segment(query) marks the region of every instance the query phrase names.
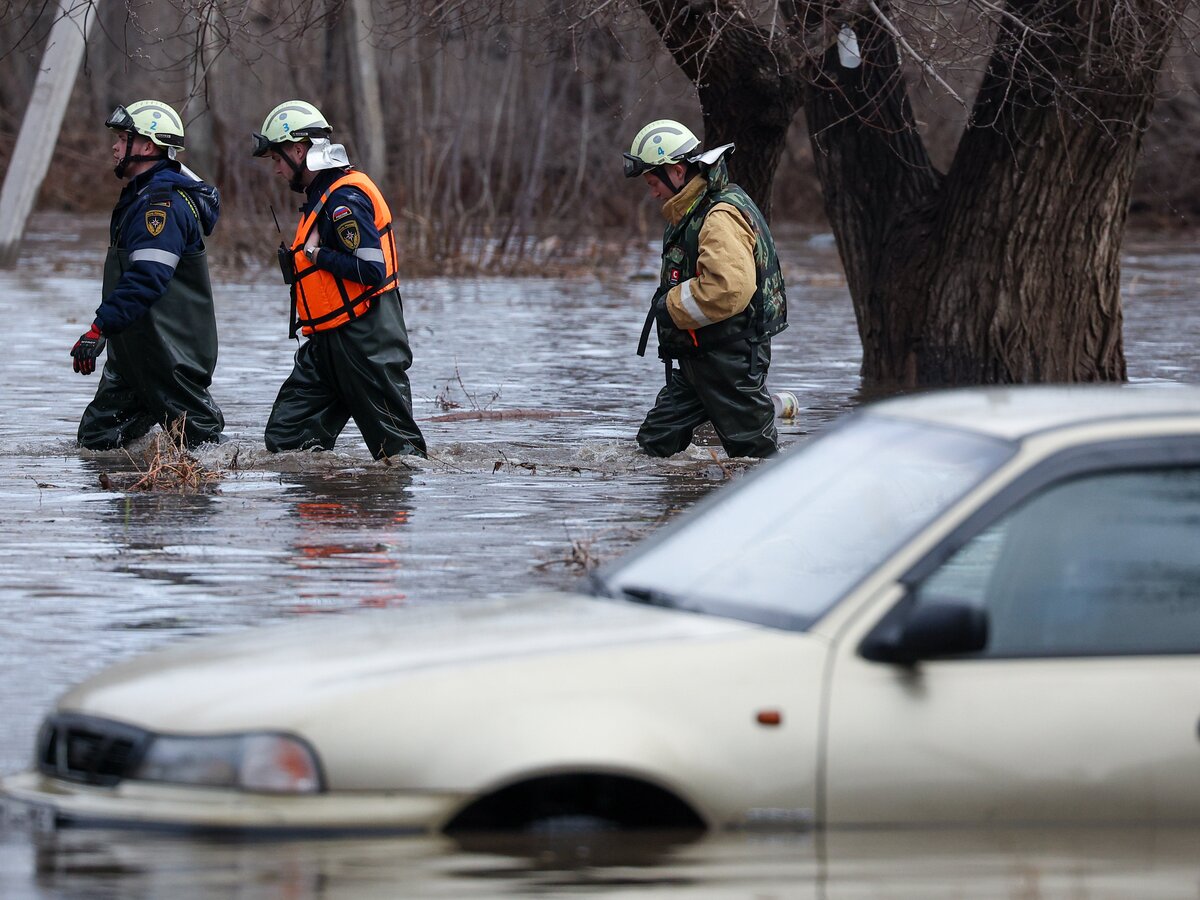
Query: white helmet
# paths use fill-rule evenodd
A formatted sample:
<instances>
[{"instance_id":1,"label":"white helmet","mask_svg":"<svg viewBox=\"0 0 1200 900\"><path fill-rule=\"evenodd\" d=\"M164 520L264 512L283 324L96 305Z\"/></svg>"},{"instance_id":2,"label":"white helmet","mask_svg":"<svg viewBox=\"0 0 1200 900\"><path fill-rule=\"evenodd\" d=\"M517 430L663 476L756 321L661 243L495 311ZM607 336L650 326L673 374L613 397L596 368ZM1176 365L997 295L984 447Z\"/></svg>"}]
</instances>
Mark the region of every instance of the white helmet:
<instances>
[{"instance_id":1,"label":"white helmet","mask_svg":"<svg viewBox=\"0 0 1200 900\"><path fill-rule=\"evenodd\" d=\"M689 128L674 120L664 119L651 122L642 128L635 137L629 152L624 154L624 175L629 178L653 172L661 166L679 163L697 163L709 166L713 165L727 152L733 149L734 143L728 143L706 151L700 151L700 142Z\"/></svg>"},{"instance_id":2,"label":"white helmet","mask_svg":"<svg viewBox=\"0 0 1200 900\"><path fill-rule=\"evenodd\" d=\"M255 133L253 155L257 157L265 156L276 144L328 138L333 130L317 107L303 100L290 100L277 105L267 116L259 133Z\"/></svg>"},{"instance_id":3,"label":"white helmet","mask_svg":"<svg viewBox=\"0 0 1200 900\"><path fill-rule=\"evenodd\" d=\"M662 118L645 125L635 136L629 152L624 154L624 172L626 177L637 177L661 166L690 161L687 155L699 147L700 142L691 130L677 121Z\"/></svg>"},{"instance_id":4,"label":"white helmet","mask_svg":"<svg viewBox=\"0 0 1200 900\"><path fill-rule=\"evenodd\" d=\"M158 146L177 151L184 149L184 125L179 115L173 108L164 102L156 100L138 100L126 106L118 105L105 122L106 127L115 130L136 133L148 138Z\"/></svg>"},{"instance_id":5,"label":"white helmet","mask_svg":"<svg viewBox=\"0 0 1200 900\"><path fill-rule=\"evenodd\" d=\"M166 103L156 100L139 100L126 106L118 105L105 122L106 127L126 134L124 155L114 168L114 172L118 178L124 178L129 164L136 162L156 162L164 158L174 160L177 152L184 149L184 125L178 113ZM131 151L134 133L147 138L156 146L164 148L166 152L163 156L134 155Z\"/></svg>"}]
</instances>

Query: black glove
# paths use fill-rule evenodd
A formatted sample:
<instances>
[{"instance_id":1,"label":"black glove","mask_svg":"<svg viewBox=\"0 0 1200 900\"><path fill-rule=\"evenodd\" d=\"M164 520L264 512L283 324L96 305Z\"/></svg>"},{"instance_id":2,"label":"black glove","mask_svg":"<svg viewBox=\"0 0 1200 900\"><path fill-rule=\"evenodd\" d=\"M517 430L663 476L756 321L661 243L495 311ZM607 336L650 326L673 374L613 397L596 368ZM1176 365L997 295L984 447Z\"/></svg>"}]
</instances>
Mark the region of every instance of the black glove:
<instances>
[{"instance_id":1,"label":"black glove","mask_svg":"<svg viewBox=\"0 0 1200 900\"><path fill-rule=\"evenodd\" d=\"M93 323L88 331L79 338L71 350L74 371L84 375L92 374L96 368L95 360L105 348L106 342L97 325Z\"/></svg>"}]
</instances>

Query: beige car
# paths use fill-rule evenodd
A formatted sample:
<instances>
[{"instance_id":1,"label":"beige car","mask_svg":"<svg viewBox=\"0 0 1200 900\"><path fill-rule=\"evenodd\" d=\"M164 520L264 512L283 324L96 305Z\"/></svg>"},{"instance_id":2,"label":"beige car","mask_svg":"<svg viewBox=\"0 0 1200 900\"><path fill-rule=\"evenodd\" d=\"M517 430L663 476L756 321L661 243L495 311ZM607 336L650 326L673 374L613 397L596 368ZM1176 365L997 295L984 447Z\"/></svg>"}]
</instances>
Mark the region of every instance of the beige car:
<instances>
[{"instance_id":1,"label":"beige car","mask_svg":"<svg viewBox=\"0 0 1200 900\"><path fill-rule=\"evenodd\" d=\"M804 828L892 824L1173 822L1200 820L1200 389L1180 387L970 389L878 403L715 496L592 580L591 593L526 595L501 601L367 613L197 640L114 667L65 694L43 724L33 770L3 779L4 795L41 811L47 820L226 828L455 830L583 825Z\"/></svg>"}]
</instances>

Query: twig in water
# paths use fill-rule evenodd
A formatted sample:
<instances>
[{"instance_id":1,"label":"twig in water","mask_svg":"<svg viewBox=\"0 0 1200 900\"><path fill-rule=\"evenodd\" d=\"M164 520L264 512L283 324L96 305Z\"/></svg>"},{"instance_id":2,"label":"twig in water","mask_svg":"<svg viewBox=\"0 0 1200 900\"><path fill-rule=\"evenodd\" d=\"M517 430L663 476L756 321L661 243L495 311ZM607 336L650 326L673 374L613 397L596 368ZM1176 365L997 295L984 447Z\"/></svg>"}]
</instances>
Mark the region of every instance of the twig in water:
<instances>
[{"instance_id":1,"label":"twig in water","mask_svg":"<svg viewBox=\"0 0 1200 900\"><path fill-rule=\"evenodd\" d=\"M126 451L126 456L135 467L137 479L123 486L120 477L109 473L100 473L100 484L107 490L115 489L133 492L211 493L216 491L221 474L204 466L188 451L185 430L185 420L181 417L155 436L142 455L147 468L143 471L133 456Z\"/></svg>"}]
</instances>

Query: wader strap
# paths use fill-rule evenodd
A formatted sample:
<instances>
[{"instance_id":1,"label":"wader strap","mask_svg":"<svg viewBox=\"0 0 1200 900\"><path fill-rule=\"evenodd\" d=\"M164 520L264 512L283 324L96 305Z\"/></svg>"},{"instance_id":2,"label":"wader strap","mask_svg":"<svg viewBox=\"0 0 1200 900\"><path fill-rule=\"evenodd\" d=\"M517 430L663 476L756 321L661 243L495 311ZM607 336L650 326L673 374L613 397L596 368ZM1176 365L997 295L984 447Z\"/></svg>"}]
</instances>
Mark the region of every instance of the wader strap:
<instances>
[{"instance_id":1,"label":"wader strap","mask_svg":"<svg viewBox=\"0 0 1200 900\"><path fill-rule=\"evenodd\" d=\"M656 315L660 299L670 292L670 286L660 286L653 296L649 306L648 312L642 330L637 351L637 356L644 356L650 331L656 320Z\"/></svg>"},{"instance_id":2,"label":"wader strap","mask_svg":"<svg viewBox=\"0 0 1200 900\"><path fill-rule=\"evenodd\" d=\"M761 341L753 340L748 341L750 352L750 359L749 363L748 374L751 378L755 378L759 375L760 371L758 351Z\"/></svg>"},{"instance_id":3,"label":"wader strap","mask_svg":"<svg viewBox=\"0 0 1200 900\"><path fill-rule=\"evenodd\" d=\"M669 387L671 383L673 366L671 357L664 357L663 360L665 368L665 384Z\"/></svg>"},{"instance_id":4,"label":"wader strap","mask_svg":"<svg viewBox=\"0 0 1200 900\"><path fill-rule=\"evenodd\" d=\"M652 303L645 319L637 349L637 355L644 358L650 332L655 322L655 308L653 303Z\"/></svg>"},{"instance_id":5,"label":"wader strap","mask_svg":"<svg viewBox=\"0 0 1200 900\"><path fill-rule=\"evenodd\" d=\"M759 346L765 332L766 302L761 277L756 285L756 292L752 298L752 302L758 301L755 311L755 326L756 336L749 339L750 358L748 372L749 377L756 378L760 372L758 352Z\"/></svg>"}]
</instances>

